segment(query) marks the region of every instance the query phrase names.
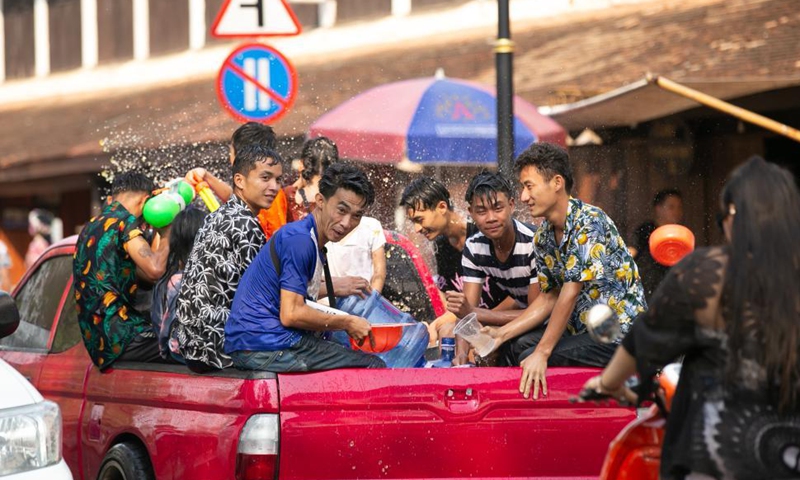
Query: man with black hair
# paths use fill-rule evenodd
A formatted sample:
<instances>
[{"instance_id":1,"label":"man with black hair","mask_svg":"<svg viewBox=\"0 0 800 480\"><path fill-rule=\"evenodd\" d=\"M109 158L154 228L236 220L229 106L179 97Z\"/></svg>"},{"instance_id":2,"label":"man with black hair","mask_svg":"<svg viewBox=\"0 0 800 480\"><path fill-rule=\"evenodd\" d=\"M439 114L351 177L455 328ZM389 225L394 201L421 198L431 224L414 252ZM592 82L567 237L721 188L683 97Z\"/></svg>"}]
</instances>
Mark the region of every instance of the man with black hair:
<instances>
[{"instance_id":1,"label":"man with black hair","mask_svg":"<svg viewBox=\"0 0 800 480\"><path fill-rule=\"evenodd\" d=\"M112 183L111 201L100 213L85 225L78 237L73 264L73 278L79 325L85 345L93 362L102 370L118 360L153 362L159 361L158 344L148 318L135 308L135 297L138 277L151 283L157 281L164 273L168 255L169 229L160 229L161 241L154 251L143 237L139 225L145 203L156 185L141 173L129 172L118 175Z\"/></svg>"},{"instance_id":2,"label":"man with black hair","mask_svg":"<svg viewBox=\"0 0 800 480\"><path fill-rule=\"evenodd\" d=\"M538 398L540 386L543 394L547 396L546 366L606 366L617 345L599 345L586 334L585 320L590 308L599 303L607 304L618 314L623 334L627 332L635 317L646 309L646 304L638 270L613 222L603 211L570 196L573 180L568 154L564 149L553 144L535 143L516 158L515 167L522 189L520 200L529 206L532 217L544 217L544 221L537 230L534 238L537 267L541 294L517 319L499 328L485 330L504 344L501 351L506 363L521 366L523 370L519 391L527 398L533 389L533 399Z\"/></svg>"},{"instance_id":3,"label":"man with black hair","mask_svg":"<svg viewBox=\"0 0 800 480\"><path fill-rule=\"evenodd\" d=\"M467 238L478 232L476 225L463 217L453 209L449 192L445 186L431 177L422 177L415 180L403 190L399 206L405 208L407 218L412 222L415 232L421 234L434 243L434 255L437 268L436 284L439 290L443 292L456 291L463 292L463 272L461 260L462 254ZM506 297L488 277L482 288L478 306L482 308L494 308Z\"/></svg>"},{"instance_id":4,"label":"man with black hair","mask_svg":"<svg viewBox=\"0 0 800 480\"><path fill-rule=\"evenodd\" d=\"M186 266L177 305L175 334L185 361L192 370L200 372L228 367L233 363L223 350L224 329L241 276L267 241L256 216L261 209L268 208L281 188L283 170L281 157L278 153L256 142L238 149L232 166L233 196L216 211L207 216L204 224L198 233Z\"/></svg>"},{"instance_id":5,"label":"man with black hair","mask_svg":"<svg viewBox=\"0 0 800 480\"><path fill-rule=\"evenodd\" d=\"M474 177L467 189L465 197L470 215L478 230L466 239L462 257L463 283L463 295L453 291L447 294L447 308L460 317L474 311L482 325L502 325L514 319L520 311L535 300L539 292L535 261L533 239L535 227L512 218L515 204L512 184L500 173L484 171ZM510 300L504 303L507 308L490 310L478 307L481 290L488 277Z\"/></svg>"},{"instance_id":6,"label":"man with black hair","mask_svg":"<svg viewBox=\"0 0 800 480\"><path fill-rule=\"evenodd\" d=\"M634 243L629 249L638 266L647 299L651 296L668 272L669 268L656 262L650 254L649 241L651 234L659 227L669 224L680 224L683 218L683 205L681 193L676 189L665 189L656 193L653 200L653 220L640 225L635 232Z\"/></svg>"},{"instance_id":7,"label":"man with black hair","mask_svg":"<svg viewBox=\"0 0 800 480\"><path fill-rule=\"evenodd\" d=\"M329 241L340 241L358 225L365 211L374 201L374 189L364 173L355 166L334 163L323 173L315 199L316 208L305 219L291 223L278 231L245 272L235 296L229 321L225 327L225 352L231 356L235 366L242 369L281 372L327 370L337 368L381 368L386 366L381 359L321 338L313 333L331 330L343 330L357 342L373 341L369 321L353 315L335 315L322 312L307 305L306 300L316 300L319 293L325 255L324 245Z\"/></svg>"},{"instance_id":8,"label":"man with black hair","mask_svg":"<svg viewBox=\"0 0 800 480\"><path fill-rule=\"evenodd\" d=\"M232 135L229 151L231 164L236 156L236 152L252 145L256 145L272 150L277 150L277 139L272 127L256 122L247 122L236 129ZM257 217L267 239L283 225L292 220L289 200L284 191L280 190L269 205L258 212ZM203 181L207 183L216 196L226 203L233 193L233 188L225 182L203 168L199 167L189 171L186 176L186 180L193 186Z\"/></svg>"}]
</instances>

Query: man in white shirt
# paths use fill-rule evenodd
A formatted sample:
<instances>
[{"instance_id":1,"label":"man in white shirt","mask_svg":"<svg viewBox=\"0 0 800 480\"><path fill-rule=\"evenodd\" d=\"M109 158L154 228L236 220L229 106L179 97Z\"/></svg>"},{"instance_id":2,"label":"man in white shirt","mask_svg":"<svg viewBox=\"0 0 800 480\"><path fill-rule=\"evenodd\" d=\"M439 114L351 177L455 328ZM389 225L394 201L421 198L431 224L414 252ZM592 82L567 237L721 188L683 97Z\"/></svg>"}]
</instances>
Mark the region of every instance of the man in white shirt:
<instances>
[{"instance_id":1,"label":"man in white shirt","mask_svg":"<svg viewBox=\"0 0 800 480\"><path fill-rule=\"evenodd\" d=\"M356 277L368 280L370 289L381 292L386 278L386 259L384 247L386 241L382 226L377 219L370 217L362 217L360 225L338 242L328 242L326 246L327 250L327 259L332 277Z\"/></svg>"}]
</instances>

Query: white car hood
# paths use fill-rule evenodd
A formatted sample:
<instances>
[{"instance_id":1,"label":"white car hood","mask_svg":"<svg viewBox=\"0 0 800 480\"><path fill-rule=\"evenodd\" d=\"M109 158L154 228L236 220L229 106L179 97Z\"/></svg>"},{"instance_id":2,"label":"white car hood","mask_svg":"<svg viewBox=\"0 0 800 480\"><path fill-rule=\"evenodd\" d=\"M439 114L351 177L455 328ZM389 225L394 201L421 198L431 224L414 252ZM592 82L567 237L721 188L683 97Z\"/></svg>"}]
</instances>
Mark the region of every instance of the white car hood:
<instances>
[{"instance_id":1,"label":"white car hood","mask_svg":"<svg viewBox=\"0 0 800 480\"><path fill-rule=\"evenodd\" d=\"M0 389L3 393L0 397L0 410L28 405L43 401L41 394L17 371L7 363L0 359Z\"/></svg>"}]
</instances>

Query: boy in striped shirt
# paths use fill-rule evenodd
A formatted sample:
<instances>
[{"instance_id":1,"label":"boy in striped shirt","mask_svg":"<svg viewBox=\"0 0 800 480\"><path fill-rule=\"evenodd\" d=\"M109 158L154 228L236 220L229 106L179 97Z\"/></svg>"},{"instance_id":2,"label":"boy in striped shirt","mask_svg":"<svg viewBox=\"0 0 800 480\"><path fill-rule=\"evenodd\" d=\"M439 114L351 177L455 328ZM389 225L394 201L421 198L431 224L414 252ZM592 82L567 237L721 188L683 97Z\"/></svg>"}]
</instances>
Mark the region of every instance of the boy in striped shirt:
<instances>
[{"instance_id":1,"label":"boy in striped shirt","mask_svg":"<svg viewBox=\"0 0 800 480\"><path fill-rule=\"evenodd\" d=\"M483 325L501 326L516 318L539 294L533 239L536 228L513 218L514 196L512 184L499 173L485 171L474 177L469 185L465 198L469 206L469 212L479 231L467 238L462 255L463 293L447 292L447 308L460 318L474 311ZM487 277L508 296L500 306L491 310L478 307L482 287ZM460 344L458 354L465 356L464 344Z\"/></svg>"}]
</instances>

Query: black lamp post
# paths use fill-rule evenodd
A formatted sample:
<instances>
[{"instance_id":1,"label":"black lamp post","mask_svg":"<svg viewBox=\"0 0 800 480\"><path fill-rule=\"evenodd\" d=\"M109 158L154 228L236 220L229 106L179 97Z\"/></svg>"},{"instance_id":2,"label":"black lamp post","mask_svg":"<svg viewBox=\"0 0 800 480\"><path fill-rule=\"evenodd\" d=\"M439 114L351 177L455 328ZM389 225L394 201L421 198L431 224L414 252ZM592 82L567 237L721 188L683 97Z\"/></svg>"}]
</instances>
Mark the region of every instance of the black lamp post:
<instances>
[{"instance_id":1,"label":"black lamp post","mask_svg":"<svg viewBox=\"0 0 800 480\"><path fill-rule=\"evenodd\" d=\"M514 44L510 39L509 0L498 0L498 37L494 47L496 62L497 85L496 92L497 114L497 159L499 171L510 178L513 172L514 138L513 117L513 56Z\"/></svg>"}]
</instances>

